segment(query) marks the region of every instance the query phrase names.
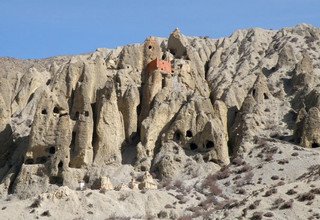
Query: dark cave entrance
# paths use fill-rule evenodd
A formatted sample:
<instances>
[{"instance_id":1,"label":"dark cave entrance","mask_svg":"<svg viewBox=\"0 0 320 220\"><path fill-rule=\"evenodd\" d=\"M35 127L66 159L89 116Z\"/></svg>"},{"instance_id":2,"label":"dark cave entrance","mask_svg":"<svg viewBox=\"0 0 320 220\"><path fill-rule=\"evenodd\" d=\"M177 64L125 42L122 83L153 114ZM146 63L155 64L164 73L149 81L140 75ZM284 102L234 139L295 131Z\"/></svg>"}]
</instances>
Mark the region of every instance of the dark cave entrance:
<instances>
[{"instance_id":1,"label":"dark cave entrance","mask_svg":"<svg viewBox=\"0 0 320 220\"><path fill-rule=\"evenodd\" d=\"M198 149L198 145L194 143L190 143L190 148L191 150L195 150Z\"/></svg>"},{"instance_id":2,"label":"dark cave entrance","mask_svg":"<svg viewBox=\"0 0 320 220\"><path fill-rule=\"evenodd\" d=\"M214 147L214 142L212 141L207 141L206 146L207 149L210 149Z\"/></svg>"},{"instance_id":3,"label":"dark cave entrance","mask_svg":"<svg viewBox=\"0 0 320 220\"><path fill-rule=\"evenodd\" d=\"M56 150L57 149L53 146L49 148L49 153L51 154L55 154Z\"/></svg>"},{"instance_id":4,"label":"dark cave entrance","mask_svg":"<svg viewBox=\"0 0 320 220\"><path fill-rule=\"evenodd\" d=\"M182 133L178 130L176 131L175 131L174 135L173 139L174 137L174 141L179 142L180 142L182 137Z\"/></svg>"},{"instance_id":5,"label":"dark cave entrance","mask_svg":"<svg viewBox=\"0 0 320 220\"><path fill-rule=\"evenodd\" d=\"M313 142L311 146L313 148L319 148L320 146L320 144L315 142Z\"/></svg>"},{"instance_id":6,"label":"dark cave entrance","mask_svg":"<svg viewBox=\"0 0 320 220\"><path fill-rule=\"evenodd\" d=\"M186 137L193 137L193 134L191 130L187 130L186 133Z\"/></svg>"}]
</instances>

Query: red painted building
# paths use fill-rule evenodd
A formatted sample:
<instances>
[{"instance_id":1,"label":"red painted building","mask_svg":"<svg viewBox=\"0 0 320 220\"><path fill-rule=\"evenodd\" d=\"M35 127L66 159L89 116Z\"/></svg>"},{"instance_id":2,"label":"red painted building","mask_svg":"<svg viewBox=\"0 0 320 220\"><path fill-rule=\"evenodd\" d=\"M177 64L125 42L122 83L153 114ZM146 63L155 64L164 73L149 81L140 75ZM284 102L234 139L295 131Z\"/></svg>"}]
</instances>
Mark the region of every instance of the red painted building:
<instances>
[{"instance_id":1,"label":"red painted building","mask_svg":"<svg viewBox=\"0 0 320 220\"><path fill-rule=\"evenodd\" d=\"M155 59L148 64L146 69L148 73L150 73L156 70L158 70L163 73L166 74L171 74L173 73L171 65L171 63L167 61L163 60Z\"/></svg>"}]
</instances>

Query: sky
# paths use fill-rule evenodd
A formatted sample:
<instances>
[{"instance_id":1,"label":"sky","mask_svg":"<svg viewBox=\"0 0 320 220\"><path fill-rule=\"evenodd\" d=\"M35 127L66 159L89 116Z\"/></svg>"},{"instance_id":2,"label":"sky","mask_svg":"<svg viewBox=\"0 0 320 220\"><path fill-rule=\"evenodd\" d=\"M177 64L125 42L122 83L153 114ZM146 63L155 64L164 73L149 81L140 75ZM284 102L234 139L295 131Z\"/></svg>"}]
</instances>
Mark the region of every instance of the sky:
<instances>
[{"instance_id":1,"label":"sky","mask_svg":"<svg viewBox=\"0 0 320 220\"><path fill-rule=\"evenodd\" d=\"M60 55L82 54L94 51L98 48L113 48L124 45L143 42L149 36L168 37L173 30L178 27L183 34L191 36L208 36L212 38L218 38L228 36L238 29L257 27L268 29L279 29L283 27L291 27L301 23L307 23L320 28L320 0L169 0L159 0L155 1L149 0L30 0L0 0L0 57L4 56L25 59L43 58Z\"/></svg>"}]
</instances>

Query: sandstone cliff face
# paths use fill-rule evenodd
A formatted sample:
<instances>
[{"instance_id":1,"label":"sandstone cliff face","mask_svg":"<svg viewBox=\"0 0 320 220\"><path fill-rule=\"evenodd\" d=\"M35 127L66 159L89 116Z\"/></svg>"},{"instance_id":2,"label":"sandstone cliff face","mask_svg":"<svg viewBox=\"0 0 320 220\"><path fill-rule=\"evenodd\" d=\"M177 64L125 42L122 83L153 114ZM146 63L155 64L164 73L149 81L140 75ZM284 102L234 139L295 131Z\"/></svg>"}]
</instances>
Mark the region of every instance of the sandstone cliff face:
<instances>
[{"instance_id":1,"label":"sandstone cliff face","mask_svg":"<svg viewBox=\"0 0 320 220\"><path fill-rule=\"evenodd\" d=\"M274 138L307 147L320 147L319 127L320 113L319 91L320 73L320 29L306 25L275 31L258 29L240 30L226 38L217 39L186 37L177 29L166 39L150 37L142 44L126 46L111 50L100 49L89 55L57 57L41 60L18 60L7 58L0 58L0 183L2 196L13 192L25 197L64 185L75 189L80 181L84 181L89 185L107 175L109 171L126 166L134 173L150 171L160 178L192 178L197 172L214 171L229 163L231 157L248 152L258 138ZM162 60L170 64L172 71L167 72L160 68L150 69L147 64L156 59Z\"/></svg>"}]
</instances>

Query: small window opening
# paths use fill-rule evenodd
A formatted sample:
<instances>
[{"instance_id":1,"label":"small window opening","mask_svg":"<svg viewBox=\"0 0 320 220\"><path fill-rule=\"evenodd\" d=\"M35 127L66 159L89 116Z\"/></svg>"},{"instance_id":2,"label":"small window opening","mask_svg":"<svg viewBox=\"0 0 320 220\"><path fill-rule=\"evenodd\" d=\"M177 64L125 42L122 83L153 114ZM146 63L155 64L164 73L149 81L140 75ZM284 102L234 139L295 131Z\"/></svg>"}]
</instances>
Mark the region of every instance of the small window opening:
<instances>
[{"instance_id":1,"label":"small window opening","mask_svg":"<svg viewBox=\"0 0 320 220\"><path fill-rule=\"evenodd\" d=\"M59 108L58 107L54 107L53 111L56 115L57 114L59 113Z\"/></svg>"},{"instance_id":2,"label":"small window opening","mask_svg":"<svg viewBox=\"0 0 320 220\"><path fill-rule=\"evenodd\" d=\"M268 95L266 93L262 94L264 95L264 99L269 99Z\"/></svg>"},{"instance_id":3,"label":"small window opening","mask_svg":"<svg viewBox=\"0 0 320 220\"><path fill-rule=\"evenodd\" d=\"M72 139L71 144L74 145L75 143L76 136L76 132L74 130L72 133Z\"/></svg>"},{"instance_id":4,"label":"small window opening","mask_svg":"<svg viewBox=\"0 0 320 220\"><path fill-rule=\"evenodd\" d=\"M148 49L152 49L152 46L150 45L149 44Z\"/></svg>"},{"instance_id":5,"label":"small window opening","mask_svg":"<svg viewBox=\"0 0 320 220\"><path fill-rule=\"evenodd\" d=\"M165 78L162 78L162 87L163 89L166 85L166 81Z\"/></svg>"},{"instance_id":6,"label":"small window opening","mask_svg":"<svg viewBox=\"0 0 320 220\"><path fill-rule=\"evenodd\" d=\"M48 81L47 79L46 85L49 85L51 83L51 79L49 79Z\"/></svg>"},{"instance_id":7,"label":"small window opening","mask_svg":"<svg viewBox=\"0 0 320 220\"><path fill-rule=\"evenodd\" d=\"M28 159L26 159L25 164L34 164L34 160L30 158Z\"/></svg>"},{"instance_id":8,"label":"small window opening","mask_svg":"<svg viewBox=\"0 0 320 220\"><path fill-rule=\"evenodd\" d=\"M46 115L47 114L47 110L45 109L43 109L41 113L42 114Z\"/></svg>"},{"instance_id":9,"label":"small window opening","mask_svg":"<svg viewBox=\"0 0 320 220\"><path fill-rule=\"evenodd\" d=\"M182 134L181 133L178 129L174 134L174 141L179 141L177 142L181 141Z\"/></svg>"},{"instance_id":10,"label":"small window opening","mask_svg":"<svg viewBox=\"0 0 320 220\"><path fill-rule=\"evenodd\" d=\"M140 170L141 168L141 172L142 170L143 172L147 170L145 166L141 166Z\"/></svg>"},{"instance_id":11,"label":"small window opening","mask_svg":"<svg viewBox=\"0 0 320 220\"><path fill-rule=\"evenodd\" d=\"M85 116L88 117L89 115L89 111L85 111Z\"/></svg>"},{"instance_id":12,"label":"small window opening","mask_svg":"<svg viewBox=\"0 0 320 220\"><path fill-rule=\"evenodd\" d=\"M83 180L85 183L89 183L90 179L90 176L86 174L83 178Z\"/></svg>"},{"instance_id":13,"label":"small window opening","mask_svg":"<svg viewBox=\"0 0 320 220\"><path fill-rule=\"evenodd\" d=\"M214 143L211 141L207 141L206 146L207 149L213 148L214 147Z\"/></svg>"},{"instance_id":14,"label":"small window opening","mask_svg":"<svg viewBox=\"0 0 320 220\"><path fill-rule=\"evenodd\" d=\"M190 145L190 149L193 150L194 150L198 149L198 145L194 143L191 143Z\"/></svg>"},{"instance_id":15,"label":"small window opening","mask_svg":"<svg viewBox=\"0 0 320 220\"><path fill-rule=\"evenodd\" d=\"M49 153L51 154L55 154L56 150L54 146L53 146L49 148Z\"/></svg>"},{"instance_id":16,"label":"small window opening","mask_svg":"<svg viewBox=\"0 0 320 220\"><path fill-rule=\"evenodd\" d=\"M186 137L193 137L193 134L191 130L187 130L186 133Z\"/></svg>"},{"instance_id":17,"label":"small window opening","mask_svg":"<svg viewBox=\"0 0 320 220\"><path fill-rule=\"evenodd\" d=\"M62 168L63 166L63 162L61 160L58 165L58 168Z\"/></svg>"},{"instance_id":18,"label":"small window opening","mask_svg":"<svg viewBox=\"0 0 320 220\"><path fill-rule=\"evenodd\" d=\"M256 92L256 89L253 89L252 91L252 95L255 96Z\"/></svg>"}]
</instances>

